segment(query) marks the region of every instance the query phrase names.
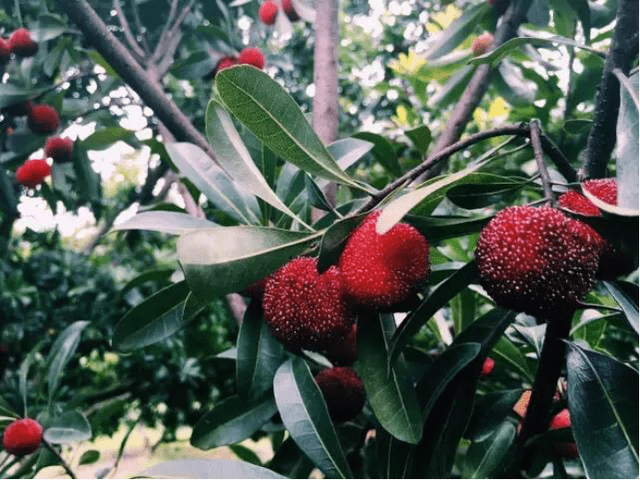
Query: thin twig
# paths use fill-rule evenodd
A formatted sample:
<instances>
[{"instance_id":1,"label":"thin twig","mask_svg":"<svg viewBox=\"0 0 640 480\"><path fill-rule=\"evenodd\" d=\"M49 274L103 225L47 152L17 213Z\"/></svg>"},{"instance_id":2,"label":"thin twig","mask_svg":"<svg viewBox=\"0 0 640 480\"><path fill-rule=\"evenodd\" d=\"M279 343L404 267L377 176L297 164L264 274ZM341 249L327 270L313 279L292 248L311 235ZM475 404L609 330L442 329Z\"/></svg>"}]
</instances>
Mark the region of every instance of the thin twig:
<instances>
[{"instance_id":1,"label":"thin twig","mask_svg":"<svg viewBox=\"0 0 640 480\"><path fill-rule=\"evenodd\" d=\"M60 464L70 478L74 479L78 478L76 476L67 463L60 454L48 441L43 438L42 441L43 445L57 458Z\"/></svg>"},{"instance_id":2,"label":"thin twig","mask_svg":"<svg viewBox=\"0 0 640 480\"><path fill-rule=\"evenodd\" d=\"M162 55L163 46L166 42L166 38L169 31L174 21L177 10L179 0L171 0L170 11L162 31L160 35L155 49L150 60L155 63Z\"/></svg>"},{"instance_id":3,"label":"thin twig","mask_svg":"<svg viewBox=\"0 0 640 480\"><path fill-rule=\"evenodd\" d=\"M171 47L172 43L175 43L175 38L180 32L181 27L188 14L195 4L197 0L190 0L188 4L181 10L174 23L166 34L163 40L159 42L153 55L151 60L155 63L159 62L164 57L166 57L166 51Z\"/></svg>"},{"instance_id":4,"label":"thin twig","mask_svg":"<svg viewBox=\"0 0 640 480\"><path fill-rule=\"evenodd\" d=\"M120 4L120 0L113 0L113 7L116 12L118 19L123 31L125 38L131 49L132 53L138 57L137 60L142 61L145 57L145 53L138 43L133 34Z\"/></svg>"},{"instance_id":5,"label":"thin twig","mask_svg":"<svg viewBox=\"0 0 640 480\"><path fill-rule=\"evenodd\" d=\"M146 38L144 30L145 30L142 25L139 15L138 6L138 2L132 0L130 2L135 24L141 39L140 42L145 53L145 57L148 57L151 53Z\"/></svg>"},{"instance_id":6,"label":"thin twig","mask_svg":"<svg viewBox=\"0 0 640 480\"><path fill-rule=\"evenodd\" d=\"M534 119L529 123L531 144L533 149L536 162L540 176L545 199L553 205L553 193L549 173L544 162L544 155L541 143L541 135L540 126L537 120Z\"/></svg>"}]
</instances>

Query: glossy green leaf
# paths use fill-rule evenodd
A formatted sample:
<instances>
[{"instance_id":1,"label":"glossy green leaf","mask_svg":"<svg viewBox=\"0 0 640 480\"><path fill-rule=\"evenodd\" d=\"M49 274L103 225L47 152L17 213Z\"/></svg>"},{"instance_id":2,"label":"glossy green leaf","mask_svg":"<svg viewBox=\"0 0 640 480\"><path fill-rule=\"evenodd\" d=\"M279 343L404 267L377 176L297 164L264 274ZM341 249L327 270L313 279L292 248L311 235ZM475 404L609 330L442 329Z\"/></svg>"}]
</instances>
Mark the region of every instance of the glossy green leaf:
<instances>
[{"instance_id":1,"label":"glossy green leaf","mask_svg":"<svg viewBox=\"0 0 640 480\"><path fill-rule=\"evenodd\" d=\"M177 246L177 255L184 269L186 278L194 294L204 299L210 299L241 290L245 287L271 273L294 257L304 252L321 235L261 227L240 226L236 227L217 227L189 232L179 238Z\"/></svg>"},{"instance_id":2,"label":"glossy green leaf","mask_svg":"<svg viewBox=\"0 0 640 480\"><path fill-rule=\"evenodd\" d=\"M145 283L154 281L155 282L165 282L169 281L170 277L176 272L176 268L172 267L167 268L156 268L142 273L126 283L119 292L119 295L122 296L129 291Z\"/></svg>"},{"instance_id":3,"label":"glossy green leaf","mask_svg":"<svg viewBox=\"0 0 640 480\"><path fill-rule=\"evenodd\" d=\"M381 135L369 132L360 132L353 135L355 138L364 140L373 144L372 154L380 163L384 167L392 174L398 176L402 175L402 170L398 161L396 153L391 142Z\"/></svg>"},{"instance_id":4,"label":"glossy green leaf","mask_svg":"<svg viewBox=\"0 0 640 480\"><path fill-rule=\"evenodd\" d=\"M515 439L516 435L516 427L511 421L505 421L498 427L492 435L480 442L474 442L468 449L464 458L462 472L463 478L494 478L496 473L500 470Z\"/></svg>"},{"instance_id":5,"label":"glossy green leaf","mask_svg":"<svg viewBox=\"0 0 640 480\"><path fill-rule=\"evenodd\" d=\"M532 81L525 78L521 69L512 63L508 59L504 59L498 66L498 74L495 79L498 90L503 97L512 105L520 107L525 107L531 105L535 100L537 96L537 85Z\"/></svg>"},{"instance_id":6,"label":"glossy green leaf","mask_svg":"<svg viewBox=\"0 0 640 480\"><path fill-rule=\"evenodd\" d=\"M303 113L290 95L274 80L265 73L251 66L238 66L222 70L216 77L216 87L227 109L235 116L275 153L308 173L351 186L358 187L337 164L305 118Z\"/></svg>"},{"instance_id":7,"label":"glossy green leaf","mask_svg":"<svg viewBox=\"0 0 640 480\"><path fill-rule=\"evenodd\" d=\"M339 220L326 230L323 235L320 244L320 248L318 260L318 272L324 272L332 265L336 264L347 240L350 234L363 220L368 214L364 213L349 217Z\"/></svg>"},{"instance_id":8,"label":"glossy green leaf","mask_svg":"<svg viewBox=\"0 0 640 480\"><path fill-rule=\"evenodd\" d=\"M183 280L161 289L128 311L116 326L112 339L114 348L121 351L130 351L156 343L169 337L186 325L204 308L204 304L191 294L187 282Z\"/></svg>"},{"instance_id":9,"label":"glossy green leaf","mask_svg":"<svg viewBox=\"0 0 640 480\"><path fill-rule=\"evenodd\" d=\"M489 392L481 396L476 402L473 413L464 437L477 442L481 442L491 435L496 429L511 413L514 406L522 395L523 389L514 389Z\"/></svg>"},{"instance_id":10,"label":"glossy green leaf","mask_svg":"<svg viewBox=\"0 0 640 480\"><path fill-rule=\"evenodd\" d=\"M205 228L215 227L216 224L205 219L199 218L183 213L164 211L151 211L139 213L133 217L111 228L110 232L128 230L145 230L161 232L171 234L180 235L189 231Z\"/></svg>"},{"instance_id":11,"label":"glossy green leaf","mask_svg":"<svg viewBox=\"0 0 640 480\"><path fill-rule=\"evenodd\" d=\"M638 397L639 383L638 372L613 358L596 352L585 350L570 342L567 359L569 408L572 422L572 429L588 478L637 478L639 467L638 452L639 430L639 404Z\"/></svg>"},{"instance_id":12,"label":"glossy green leaf","mask_svg":"<svg viewBox=\"0 0 640 480\"><path fill-rule=\"evenodd\" d=\"M98 129L93 133L83 140L79 141L79 143L85 150L103 150L108 148L118 141L127 141L135 137L135 132L121 127L107 127Z\"/></svg>"},{"instance_id":13,"label":"glossy green leaf","mask_svg":"<svg viewBox=\"0 0 640 480\"><path fill-rule=\"evenodd\" d=\"M18 86L6 83L0 85L0 108L2 108L22 102L31 98L35 94L40 93L40 91L35 92L30 90L27 90Z\"/></svg>"},{"instance_id":14,"label":"glossy green leaf","mask_svg":"<svg viewBox=\"0 0 640 480\"><path fill-rule=\"evenodd\" d=\"M533 382L533 375L529 367L526 357L522 351L522 349L517 347L513 342L506 337L502 337L495 346L492 354L496 357L500 358L510 365L521 374L529 381Z\"/></svg>"},{"instance_id":15,"label":"glossy green leaf","mask_svg":"<svg viewBox=\"0 0 640 480\"><path fill-rule=\"evenodd\" d=\"M352 474L341 447L320 390L315 382L307 364L299 356L285 362L278 370L274 379L274 392L276 401L283 423L298 446L328 478L351 478Z\"/></svg>"},{"instance_id":16,"label":"glossy green leaf","mask_svg":"<svg viewBox=\"0 0 640 480\"><path fill-rule=\"evenodd\" d=\"M165 147L171 160L181 173L191 181L215 206L234 218L245 223L258 223L253 211L247 206L246 199L238 189L236 185L218 165L201 149L197 146L189 143L167 143Z\"/></svg>"},{"instance_id":17,"label":"glossy green leaf","mask_svg":"<svg viewBox=\"0 0 640 480\"><path fill-rule=\"evenodd\" d=\"M305 188L310 205L318 209L330 212L334 209L319 186L309 175L304 175Z\"/></svg>"},{"instance_id":18,"label":"glossy green leaf","mask_svg":"<svg viewBox=\"0 0 640 480\"><path fill-rule=\"evenodd\" d=\"M360 315L357 343L358 359L353 366L364 383L365 389L369 403L377 419L385 430L399 440L412 444L418 443L422 435L422 417L415 390L403 358L400 356L395 363L390 367L388 343L395 327L392 318L377 315Z\"/></svg>"},{"instance_id":19,"label":"glossy green leaf","mask_svg":"<svg viewBox=\"0 0 640 480\"><path fill-rule=\"evenodd\" d=\"M639 290L638 285L630 282L622 281L605 281L604 284L611 295L621 307L623 312L629 323L636 332L639 332L639 321L638 304Z\"/></svg>"},{"instance_id":20,"label":"glossy green leaf","mask_svg":"<svg viewBox=\"0 0 640 480\"><path fill-rule=\"evenodd\" d=\"M48 356L47 363L49 367L47 379L48 383L49 401L50 405L57 390L60 378L65 367L74 355L79 344L82 331L91 323L87 321L76 321L63 330L58 336L52 346Z\"/></svg>"},{"instance_id":21,"label":"glossy green leaf","mask_svg":"<svg viewBox=\"0 0 640 480\"><path fill-rule=\"evenodd\" d=\"M210 100L206 114L206 129L208 139L216 154L217 159L221 166L229 175L233 179L241 183L242 187L271 205L295 219L297 218L273 191L255 164L234 125L231 117L224 107L215 100Z\"/></svg>"},{"instance_id":22,"label":"glossy green leaf","mask_svg":"<svg viewBox=\"0 0 640 480\"><path fill-rule=\"evenodd\" d=\"M280 475L266 468L255 465L245 462L223 459L193 459L189 460L176 460L160 463L142 472L143 476L154 478L208 479L283 479L287 478Z\"/></svg>"},{"instance_id":23,"label":"glossy green leaf","mask_svg":"<svg viewBox=\"0 0 640 480\"><path fill-rule=\"evenodd\" d=\"M447 28L436 34L429 37L426 46L426 59L431 60L436 59L452 51L462 43L475 28L479 21L490 11L491 7L487 2L482 2L469 8L457 19L453 22Z\"/></svg>"},{"instance_id":24,"label":"glossy green leaf","mask_svg":"<svg viewBox=\"0 0 640 480\"><path fill-rule=\"evenodd\" d=\"M240 397L255 400L261 398L272 389L274 376L284 357L284 349L282 344L270 335L267 324L262 317L260 302L252 301L245 314L238 337L237 344L236 369L236 388Z\"/></svg>"},{"instance_id":25,"label":"glossy green leaf","mask_svg":"<svg viewBox=\"0 0 640 480\"><path fill-rule=\"evenodd\" d=\"M390 341L389 346L389 358L390 362L394 362L401 350L410 338L417 333L424 324L439 310L463 289L476 280L478 275L475 262L470 262L441 283L431 292L414 312L404 319Z\"/></svg>"},{"instance_id":26,"label":"glossy green leaf","mask_svg":"<svg viewBox=\"0 0 640 480\"><path fill-rule=\"evenodd\" d=\"M417 229L431 242L457 237L479 232L494 216L467 217L457 216L418 216L410 214L404 217L404 221L412 225Z\"/></svg>"},{"instance_id":27,"label":"glossy green leaf","mask_svg":"<svg viewBox=\"0 0 640 480\"><path fill-rule=\"evenodd\" d=\"M617 76L621 83L620 94L620 105L617 122L616 133L616 175L618 187L618 205L624 208L638 209L639 186L637 180L639 173L638 168L639 146L640 145L638 128L639 122L638 101L639 75L637 71L632 76L626 77L621 73Z\"/></svg>"},{"instance_id":28,"label":"glossy green leaf","mask_svg":"<svg viewBox=\"0 0 640 480\"><path fill-rule=\"evenodd\" d=\"M375 149L375 144L365 138L360 139L356 136L337 140L327 146L328 150L341 168L345 170L352 166L366 154L373 149ZM319 185L323 185L322 181L318 181Z\"/></svg>"},{"instance_id":29,"label":"glossy green leaf","mask_svg":"<svg viewBox=\"0 0 640 480\"><path fill-rule=\"evenodd\" d=\"M64 413L53 419L44 433L44 437L49 443L56 444L60 444L75 443L87 440L91 438L91 427L87 419L83 413L77 410L73 410Z\"/></svg>"},{"instance_id":30,"label":"glossy green leaf","mask_svg":"<svg viewBox=\"0 0 640 480\"><path fill-rule=\"evenodd\" d=\"M234 395L218 403L197 422L193 429L190 442L194 446L203 450L207 450L225 445L231 445L242 441L250 437L254 433L278 411L272 397L257 403L251 403L239 396Z\"/></svg>"}]
</instances>

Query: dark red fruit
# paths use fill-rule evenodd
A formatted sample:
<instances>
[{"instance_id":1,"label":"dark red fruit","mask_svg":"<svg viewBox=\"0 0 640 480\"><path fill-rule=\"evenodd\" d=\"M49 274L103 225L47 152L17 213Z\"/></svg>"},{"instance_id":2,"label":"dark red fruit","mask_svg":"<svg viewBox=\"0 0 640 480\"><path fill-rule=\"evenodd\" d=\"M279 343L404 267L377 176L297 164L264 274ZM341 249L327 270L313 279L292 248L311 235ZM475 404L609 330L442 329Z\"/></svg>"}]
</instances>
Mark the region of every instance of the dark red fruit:
<instances>
[{"instance_id":1,"label":"dark red fruit","mask_svg":"<svg viewBox=\"0 0 640 480\"><path fill-rule=\"evenodd\" d=\"M32 40L30 33L26 28L20 28L13 32L9 39L9 43L12 51L18 56L23 57L27 57L34 56L38 51L39 47L37 43Z\"/></svg>"},{"instance_id":2,"label":"dark red fruit","mask_svg":"<svg viewBox=\"0 0 640 480\"><path fill-rule=\"evenodd\" d=\"M260 5L258 14L262 22L267 25L273 25L276 21L277 16L278 12L278 6L273 0L267 0Z\"/></svg>"},{"instance_id":3,"label":"dark red fruit","mask_svg":"<svg viewBox=\"0 0 640 480\"><path fill-rule=\"evenodd\" d=\"M300 18L293 5L292 0L281 0L281 4L283 12L285 13L289 20L293 22L299 20Z\"/></svg>"},{"instance_id":4,"label":"dark red fruit","mask_svg":"<svg viewBox=\"0 0 640 480\"><path fill-rule=\"evenodd\" d=\"M367 217L360 226L351 233L339 260L339 267L342 272L348 297L359 308L374 310L390 307L404 301L417 292L427 279L430 273L429 246L425 237L412 226L401 223L396 225L384 235L379 235L376 231L376 222L381 212L374 212Z\"/></svg>"},{"instance_id":5,"label":"dark red fruit","mask_svg":"<svg viewBox=\"0 0 640 480\"><path fill-rule=\"evenodd\" d=\"M548 207L514 206L502 211L481 231L475 254L482 286L498 305L527 313L544 319L557 318L571 313L585 294L592 289L602 247L600 237L592 228L581 222L568 218L558 210Z\"/></svg>"},{"instance_id":6,"label":"dark red fruit","mask_svg":"<svg viewBox=\"0 0 640 480\"><path fill-rule=\"evenodd\" d=\"M481 377L485 377L490 375L493 371L495 364L495 362L491 357L487 357L484 362L482 368L481 373Z\"/></svg>"},{"instance_id":7,"label":"dark red fruit","mask_svg":"<svg viewBox=\"0 0 640 480\"><path fill-rule=\"evenodd\" d=\"M10 60L11 52L12 52L10 43L7 40L0 38L0 65L6 65Z\"/></svg>"},{"instance_id":8,"label":"dark red fruit","mask_svg":"<svg viewBox=\"0 0 640 480\"><path fill-rule=\"evenodd\" d=\"M225 56L220 59L216 65L215 71L218 72L231 67L238 64L238 61L236 57L229 56Z\"/></svg>"},{"instance_id":9,"label":"dark red fruit","mask_svg":"<svg viewBox=\"0 0 640 480\"><path fill-rule=\"evenodd\" d=\"M7 452L17 456L27 455L36 451L42 442L43 434L43 427L37 421L30 418L24 418L13 421L9 424L4 431L2 441L3 447Z\"/></svg>"},{"instance_id":10,"label":"dark red fruit","mask_svg":"<svg viewBox=\"0 0 640 480\"><path fill-rule=\"evenodd\" d=\"M56 131L60 124L60 118L56 109L50 105L42 104L32 106L28 116L28 127L35 133L45 135L50 134Z\"/></svg>"},{"instance_id":11,"label":"dark red fruit","mask_svg":"<svg viewBox=\"0 0 640 480\"><path fill-rule=\"evenodd\" d=\"M7 106L2 109L2 113L9 116L16 117L28 115L33 107L33 103L29 100L17 103Z\"/></svg>"},{"instance_id":12,"label":"dark red fruit","mask_svg":"<svg viewBox=\"0 0 640 480\"><path fill-rule=\"evenodd\" d=\"M268 280L270 276L267 276L257 281L248 286L240 292L240 294L247 296L253 299L261 301L263 296L265 287Z\"/></svg>"},{"instance_id":13,"label":"dark red fruit","mask_svg":"<svg viewBox=\"0 0 640 480\"><path fill-rule=\"evenodd\" d=\"M315 378L315 380L321 390L328 408L329 413L332 419L337 422L342 422L350 420L356 417L363 408L366 398L363 382L353 369L346 367L333 367L321 371Z\"/></svg>"},{"instance_id":14,"label":"dark red fruit","mask_svg":"<svg viewBox=\"0 0 640 480\"><path fill-rule=\"evenodd\" d=\"M611 205L617 205L617 183L615 179L611 178L601 179L586 180L582 185L583 189L587 190L591 194L595 196L602 201Z\"/></svg>"},{"instance_id":15,"label":"dark red fruit","mask_svg":"<svg viewBox=\"0 0 640 480\"><path fill-rule=\"evenodd\" d=\"M24 162L16 171L16 180L23 185L28 187L33 188L42 183L45 177L51 175L51 168L45 159L32 159Z\"/></svg>"},{"instance_id":16,"label":"dark red fruit","mask_svg":"<svg viewBox=\"0 0 640 480\"><path fill-rule=\"evenodd\" d=\"M328 347L325 353L327 357L333 364L342 365L349 365L356 361L358 357L357 350L357 337L358 327L356 323L354 323L349 333L343 338L341 338Z\"/></svg>"},{"instance_id":17,"label":"dark red fruit","mask_svg":"<svg viewBox=\"0 0 640 480\"><path fill-rule=\"evenodd\" d=\"M55 163L63 163L70 162L72 159L74 145L74 141L70 138L56 137L52 137L46 141L44 152L46 156L52 158Z\"/></svg>"},{"instance_id":18,"label":"dark red fruit","mask_svg":"<svg viewBox=\"0 0 640 480\"><path fill-rule=\"evenodd\" d=\"M337 340L347 335L353 323L353 316L345 301L342 277L337 267L331 267L321 275L317 272L316 259L308 257L297 257L270 276L264 288L263 303L264 317L270 329L271 334L286 346L292 349L324 350Z\"/></svg>"},{"instance_id":19,"label":"dark red fruit","mask_svg":"<svg viewBox=\"0 0 640 480\"><path fill-rule=\"evenodd\" d=\"M471 48L474 56L479 56L484 54L488 52L494 40L494 37L491 33L485 32L474 39Z\"/></svg>"},{"instance_id":20,"label":"dark red fruit","mask_svg":"<svg viewBox=\"0 0 640 480\"><path fill-rule=\"evenodd\" d=\"M238 57L238 62L241 64L247 64L252 65L259 69L263 69L265 64L265 58L260 49L247 47L243 49L240 53Z\"/></svg>"}]
</instances>

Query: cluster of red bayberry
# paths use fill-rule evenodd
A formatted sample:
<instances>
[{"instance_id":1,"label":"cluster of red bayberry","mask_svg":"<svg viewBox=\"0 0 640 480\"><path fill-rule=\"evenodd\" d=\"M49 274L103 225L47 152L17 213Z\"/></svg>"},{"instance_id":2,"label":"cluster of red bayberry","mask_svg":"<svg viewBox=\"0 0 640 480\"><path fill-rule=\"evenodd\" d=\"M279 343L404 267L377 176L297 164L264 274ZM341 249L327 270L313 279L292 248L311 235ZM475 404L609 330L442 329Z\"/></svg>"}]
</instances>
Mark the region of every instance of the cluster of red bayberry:
<instances>
[{"instance_id":1,"label":"cluster of red bayberry","mask_svg":"<svg viewBox=\"0 0 640 480\"><path fill-rule=\"evenodd\" d=\"M239 55L237 57L233 56L224 56L218 61L211 75L213 78L218 72L236 65L243 64L251 65L259 69L263 69L265 65L265 58L260 49L253 47L247 47L240 51Z\"/></svg>"},{"instance_id":2,"label":"cluster of red bayberry","mask_svg":"<svg viewBox=\"0 0 640 480\"><path fill-rule=\"evenodd\" d=\"M548 207L514 206L502 211L481 231L475 254L482 285L497 304L547 320L562 317L572 313L582 299L592 288L599 272L609 274L622 271L624 267L610 261L615 255L612 248L593 228L581 221L570 218L557 209ZM597 208L589 200L575 192L567 192L559 201L560 205L577 213L593 215ZM600 181L587 182L582 186L604 201L616 204L615 180Z\"/></svg>"},{"instance_id":3,"label":"cluster of red bayberry","mask_svg":"<svg viewBox=\"0 0 640 480\"><path fill-rule=\"evenodd\" d=\"M11 454L18 456L22 456L32 453L38 449L43 439L43 428L36 420L29 418L23 418L11 422L4 430L2 438L2 443L4 450Z\"/></svg>"},{"instance_id":4,"label":"cluster of red bayberry","mask_svg":"<svg viewBox=\"0 0 640 480\"><path fill-rule=\"evenodd\" d=\"M270 26L275 24L280 9L277 2L273 0L266 0L260 5L259 12L259 19L265 24ZM281 0L280 4L283 11L290 21L298 21L300 18L293 5L292 0Z\"/></svg>"}]
</instances>

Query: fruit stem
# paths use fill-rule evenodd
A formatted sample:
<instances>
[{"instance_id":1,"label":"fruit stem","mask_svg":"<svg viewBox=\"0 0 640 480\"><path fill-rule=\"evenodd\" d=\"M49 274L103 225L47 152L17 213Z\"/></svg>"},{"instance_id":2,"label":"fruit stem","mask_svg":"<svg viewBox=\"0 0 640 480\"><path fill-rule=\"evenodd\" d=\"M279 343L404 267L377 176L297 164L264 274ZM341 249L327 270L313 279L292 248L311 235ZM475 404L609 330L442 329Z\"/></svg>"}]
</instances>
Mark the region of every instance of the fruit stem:
<instances>
[{"instance_id":1,"label":"fruit stem","mask_svg":"<svg viewBox=\"0 0 640 480\"><path fill-rule=\"evenodd\" d=\"M68 476L73 479L77 478L67 463L60 454L48 441L43 438L42 441L43 445L56 457L60 465L65 471Z\"/></svg>"},{"instance_id":2,"label":"fruit stem","mask_svg":"<svg viewBox=\"0 0 640 480\"><path fill-rule=\"evenodd\" d=\"M529 123L530 138L536 162L541 179L545 200L554 206L553 192L551 185L551 181L548 170L544 161L544 154L541 142L541 131L539 122L535 118Z\"/></svg>"}]
</instances>

